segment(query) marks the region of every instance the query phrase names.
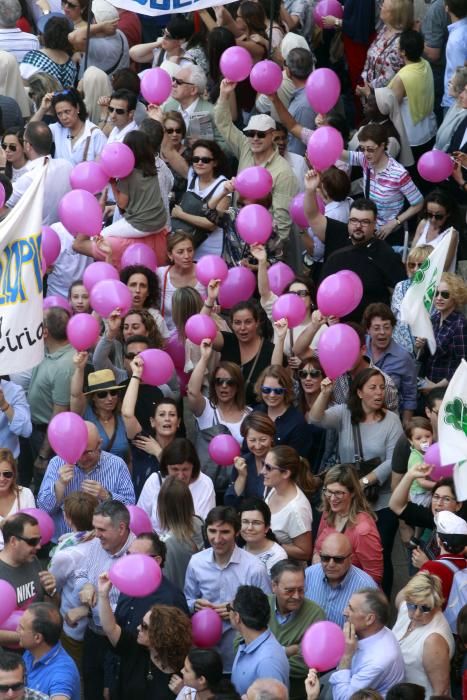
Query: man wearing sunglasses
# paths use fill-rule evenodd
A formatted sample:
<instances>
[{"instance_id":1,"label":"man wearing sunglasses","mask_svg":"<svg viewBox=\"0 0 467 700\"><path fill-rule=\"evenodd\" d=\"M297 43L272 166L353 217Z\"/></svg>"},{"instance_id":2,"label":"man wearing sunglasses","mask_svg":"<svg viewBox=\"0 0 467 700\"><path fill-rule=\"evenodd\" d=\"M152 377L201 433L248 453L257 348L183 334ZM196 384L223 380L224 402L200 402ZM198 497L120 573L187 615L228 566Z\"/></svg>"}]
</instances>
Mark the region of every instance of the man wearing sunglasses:
<instances>
[{"instance_id":1,"label":"man wearing sunglasses","mask_svg":"<svg viewBox=\"0 0 467 700\"><path fill-rule=\"evenodd\" d=\"M126 135L132 131L137 129L137 125L134 119L135 112L137 104L137 95L127 89L121 88L113 92L111 96L107 107L103 106L101 113L101 118L99 125L108 137L107 145L116 142L122 143Z\"/></svg>"},{"instance_id":2,"label":"man wearing sunglasses","mask_svg":"<svg viewBox=\"0 0 467 700\"><path fill-rule=\"evenodd\" d=\"M5 651L0 654L0 699L3 700L7 698L10 700L49 700L49 696L26 686L26 678L25 665L21 656L15 653Z\"/></svg>"},{"instance_id":3,"label":"man wearing sunglasses","mask_svg":"<svg viewBox=\"0 0 467 700\"><path fill-rule=\"evenodd\" d=\"M315 602L325 611L326 619L343 627L345 620L344 611L352 595L357 591L364 588L378 588L377 584L370 575L352 564L352 544L346 535L339 533L333 533L324 539L319 553L320 563L314 564L305 570L305 597Z\"/></svg>"}]
</instances>

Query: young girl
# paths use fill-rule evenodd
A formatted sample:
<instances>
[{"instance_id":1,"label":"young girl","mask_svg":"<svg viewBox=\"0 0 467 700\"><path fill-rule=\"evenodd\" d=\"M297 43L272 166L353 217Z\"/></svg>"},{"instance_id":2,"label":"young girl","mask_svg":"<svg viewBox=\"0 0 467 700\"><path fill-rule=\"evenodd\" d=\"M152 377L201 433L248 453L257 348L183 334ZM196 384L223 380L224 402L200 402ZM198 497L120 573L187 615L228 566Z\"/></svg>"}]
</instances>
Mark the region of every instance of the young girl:
<instances>
[{"instance_id":1,"label":"young girl","mask_svg":"<svg viewBox=\"0 0 467 700\"><path fill-rule=\"evenodd\" d=\"M91 313L92 311L89 299L89 294L81 279L74 281L69 288L68 299L71 305L74 314L83 313Z\"/></svg>"},{"instance_id":2,"label":"young girl","mask_svg":"<svg viewBox=\"0 0 467 700\"><path fill-rule=\"evenodd\" d=\"M424 462L424 454L433 441L433 433L430 421L426 418L422 417L414 417L408 423L405 429L405 432L410 444L411 448L408 464L408 472L416 466ZM420 505L429 506L431 502L431 492L434 482L429 479L416 479L413 483L410 489L410 500Z\"/></svg>"}]
</instances>

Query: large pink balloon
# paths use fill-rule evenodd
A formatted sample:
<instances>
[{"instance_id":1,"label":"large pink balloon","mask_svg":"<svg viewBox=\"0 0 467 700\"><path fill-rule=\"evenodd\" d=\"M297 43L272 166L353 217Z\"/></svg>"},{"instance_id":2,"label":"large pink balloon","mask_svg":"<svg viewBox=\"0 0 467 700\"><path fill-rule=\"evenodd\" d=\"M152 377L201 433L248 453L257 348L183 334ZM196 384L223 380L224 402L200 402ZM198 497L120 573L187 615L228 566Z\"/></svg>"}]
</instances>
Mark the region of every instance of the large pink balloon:
<instances>
[{"instance_id":1,"label":"large pink balloon","mask_svg":"<svg viewBox=\"0 0 467 700\"><path fill-rule=\"evenodd\" d=\"M196 345L201 345L201 343L205 338L214 341L217 334L217 327L213 319L204 314L195 314L188 319L185 325L185 334L188 339Z\"/></svg>"},{"instance_id":2,"label":"large pink balloon","mask_svg":"<svg viewBox=\"0 0 467 700\"><path fill-rule=\"evenodd\" d=\"M51 308L57 307L62 308L66 311L71 315L72 313L72 308L70 304L67 299L58 295L53 295L46 297L43 301L43 309L45 310Z\"/></svg>"},{"instance_id":3,"label":"large pink balloon","mask_svg":"<svg viewBox=\"0 0 467 700\"><path fill-rule=\"evenodd\" d=\"M132 172L135 166L135 157L132 150L126 144L118 142L114 142L103 147L100 157L100 164L103 170L109 177L116 178L125 178Z\"/></svg>"},{"instance_id":4,"label":"large pink balloon","mask_svg":"<svg viewBox=\"0 0 467 700\"><path fill-rule=\"evenodd\" d=\"M69 192L64 195L61 200L58 207L60 221L69 232L74 235L81 234L88 236L96 236L102 231L102 224L103 212L96 198L89 192L81 189L77 189Z\"/></svg>"},{"instance_id":5,"label":"large pink balloon","mask_svg":"<svg viewBox=\"0 0 467 700\"><path fill-rule=\"evenodd\" d=\"M235 223L236 229L241 238L247 243L251 245L256 243L263 244L267 242L272 235L273 223L273 218L269 211L261 205L257 204L249 204L241 209L238 214Z\"/></svg>"},{"instance_id":6,"label":"large pink balloon","mask_svg":"<svg viewBox=\"0 0 467 700\"><path fill-rule=\"evenodd\" d=\"M323 29L322 17L331 16L341 19L343 16L343 7L338 0L321 0L314 9L313 14L316 23Z\"/></svg>"},{"instance_id":7,"label":"large pink balloon","mask_svg":"<svg viewBox=\"0 0 467 700\"><path fill-rule=\"evenodd\" d=\"M100 325L96 318L90 314L86 313L79 313L72 317L68 322L66 330L68 339L71 345L79 352L90 349L96 344L100 334Z\"/></svg>"},{"instance_id":8,"label":"large pink balloon","mask_svg":"<svg viewBox=\"0 0 467 700\"><path fill-rule=\"evenodd\" d=\"M220 61L220 69L225 78L230 81L237 82L244 80L249 76L253 66L253 61L250 53L245 48L238 46L233 46L225 50L221 56Z\"/></svg>"},{"instance_id":9,"label":"large pink balloon","mask_svg":"<svg viewBox=\"0 0 467 700\"><path fill-rule=\"evenodd\" d=\"M278 296L282 294L284 290L295 278L295 273L289 266L281 261L273 264L267 271L268 278L271 291Z\"/></svg>"},{"instance_id":10,"label":"large pink balloon","mask_svg":"<svg viewBox=\"0 0 467 700\"><path fill-rule=\"evenodd\" d=\"M343 631L336 623L329 621L321 621L313 624L307 629L302 639L301 646L302 655L306 664L310 668L314 668L320 672L328 671L336 667L343 655L345 647L345 639Z\"/></svg>"},{"instance_id":11,"label":"large pink balloon","mask_svg":"<svg viewBox=\"0 0 467 700\"><path fill-rule=\"evenodd\" d=\"M2 627L5 622L16 608L16 592L12 585L5 580L0 579L0 627Z\"/></svg>"},{"instance_id":12,"label":"large pink balloon","mask_svg":"<svg viewBox=\"0 0 467 700\"><path fill-rule=\"evenodd\" d=\"M126 507L130 514L130 522L129 527L131 532L138 536L144 533L151 533L153 529L151 521L147 513L142 508L135 505L127 505Z\"/></svg>"},{"instance_id":13,"label":"large pink balloon","mask_svg":"<svg viewBox=\"0 0 467 700\"><path fill-rule=\"evenodd\" d=\"M325 316L336 316L340 318L346 316L358 307L361 301L363 294L363 286L359 277L350 271L346 271L347 274L336 273L325 278L321 283L318 289L317 296L317 303L319 311Z\"/></svg>"},{"instance_id":14,"label":"large pink balloon","mask_svg":"<svg viewBox=\"0 0 467 700\"><path fill-rule=\"evenodd\" d=\"M90 292L90 299L92 308L104 318L109 317L113 310L119 309L122 316L124 316L132 306L132 298L131 293L127 286L118 280L112 279L107 279L98 282L93 286Z\"/></svg>"},{"instance_id":15,"label":"large pink balloon","mask_svg":"<svg viewBox=\"0 0 467 700\"><path fill-rule=\"evenodd\" d=\"M422 154L417 163L417 169L421 177L430 182L437 183L447 179L451 176L454 169L454 162L451 156L443 151L437 150L433 150Z\"/></svg>"},{"instance_id":16,"label":"large pink balloon","mask_svg":"<svg viewBox=\"0 0 467 700\"><path fill-rule=\"evenodd\" d=\"M289 328L293 328L301 324L304 320L307 312L305 302L297 295L290 292L279 297L273 305L272 312L272 317L275 322L283 318L287 319Z\"/></svg>"},{"instance_id":17,"label":"large pink balloon","mask_svg":"<svg viewBox=\"0 0 467 700\"><path fill-rule=\"evenodd\" d=\"M56 231L48 226L42 226L42 233L41 243L42 247L42 255L45 260L47 266L51 265L55 262L61 251L61 241Z\"/></svg>"},{"instance_id":18,"label":"large pink balloon","mask_svg":"<svg viewBox=\"0 0 467 700\"><path fill-rule=\"evenodd\" d=\"M220 640L222 636L223 625L222 620L218 613L214 610L210 608L204 608L193 615L191 619L192 627L193 644L200 648L209 648L217 644Z\"/></svg>"},{"instance_id":19,"label":"large pink balloon","mask_svg":"<svg viewBox=\"0 0 467 700\"><path fill-rule=\"evenodd\" d=\"M41 537L40 544L43 546L48 543L49 543L53 536L55 531L55 525L53 520L47 512L37 508L27 508L22 510L19 512L25 513L37 519Z\"/></svg>"},{"instance_id":20,"label":"large pink balloon","mask_svg":"<svg viewBox=\"0 0 467 700\"><path fill-rule=\"evenodd\" d=\"M155 592L160 586L162 579L162 573L159 564L149 555L136 553L121 557L113 565L108 572L109 578L113 585L121 592L132 597L143 597Z\"/></svg>"},{"instance_id":21,"label":"large pink balloon","mask_svg":"<svg viewBox=\"0 0 467 700\"><path fill-rule=\"evenodd\" d=\"M329 126L322 126L313 132L307 147L307 155L309 160L313 167L320 171L327 169L339 159L342 153L344 146L343 138L339 131L333 127Z\"/></svg>"},{"instance_id":22,"label":"large pink balloon","mask_svg":"<svg viewBox=\"0 0 467 700\"><path fill-rule=\"evenodd\" d=\"M176 330L167 340L164 348L165 350L173 360L176 370L183 370L185 365L185 346L183 342L179 339L178 333Z\"/></svg>"},{"instance_id":23,"label":"large pink balloon","mask_svg":"<svg viewBox=\"0 0 467 700\"><path fill-rule=\"evenodd\" d=\"M133 265L143 265L154 272L157 270L157 259L156 254L150 247L143 243L135 243L128 246L123 253L121 259L121 269Z\"/></svg>"},{"instance_id":24,"label":"large pink balloon","mask_svg":"<svg viewBox=\"0 0 467 700\"><path fill-rule=\"evenodd\" d=\"M142 376L142 381L147 384L153 386L159 386L168 382L171 378L175 370L174 364L172 359L167 352L159 349L147 349L138 354L143 359L144 365Z\"/></svg>"},{"instance_id":25,"label":"large pink balloon","mask_svg":"<svg viewBox=\"0 0 467 700\"><path fill-rule=\"evenodd\" d=\"M255 91L262 94L271 95L278 91L282 83L283 77L281 69L278 64L273 61L268 60L264 60L255 64L252 69L250 75L250 82Z\"/></svg>"},{"instance_id":26,"label":"large pink balloon","mask_svg":"<svg viewBox=\"0 0 467 700\"><path fill-rule=\"evenodd\" d=\"M70 464L75 464L81 457L87 448L88 438L88 431L84 420L78 414L71 412L61 412L52 418L49 424L47 432L48 438L51 445L56 454Z\"/></svg>"},{"instance_id":27,"label":"large pink balloon","mask_svg":"<svg viewBox=\"0 0 467 700\"><path fill-rule=\"evenodd\" d=\"M251 298L256 288L256 278L253 272L247 268L239 266L229 269L227 278L221 283L219 291L218 299L221 306L228 309L241 301L245 301Z\"/></svg>"},{"instance_id":28,"label":"large pink balloon","mask_svg":"<svg viewBox=\"0 0 467 700\"><path fill-rule=\"evenodd\" d=\"M303 229L309 227L309 223L304 211L304 193L302 192L294 196L289 205L289 213L291 218L293 222Z\"/></svg>"},{"instance_id":29,"label":"large pink balloon","mask_svg":"<svg viewBox=\"0 0 467 700\"><path fill-rule=\"evenodd\" d=\"M0 207L3 207L4 203L5 203L6 195L5 189L2 183L0 183Z\"/></svg>"},{"instance_id":30,"label":"large pink balloon","mask_svg":"<svg viewBox=\"0 0 467 700\"><path fill-rule=\"evenodd\" d=\"M311 73L306 82L305 90L308 101L314 110L318 113L324 114L330 111L336 104L339 98L341 89L341 85L338 77L334 71L328 68L319 68Z\"/></svg>"},{"instance_id":31,"label":"large pink balloon","mask_svg":"<svg viewBox=\"0 0 467 700\"><path fill-rule=\"evenodd\" d=\"M360 341L358 335L354 329L347 325L343 324L336 324L326 329L319 338L318 347L318 354L319 360L327 376L331 379L335 379L344 373L352 369L358 359L360 352Z\"/></svg>"},{"instance_id":32,"label":"large pink balloon","mask_svg":"<svg viewBox=\"0 0 467 700\"><path fill-rule=\"evenodd\" d=\"M452 477L454 468L454 464L448 464L446 465L442 463L440 448L439 443L434 443L429 446L424 455L424 462L428 465L433 465L433 468L429 476L435 482L444 477Z\"/></svg>"},{"instance_id":33,"label":"large pink balloon","mask_svg":"<svg viewBox=\"0 0 467 700\"><path fill-rule=\"evenodd\" d=\"M100 163L91 160L82 162L75 165L70 175L70 182L73 189L79 189L88 191L92 194L96 194L103 191L109 182L109 177L102 167Z\"/></svg>"},{"instance_id":34,"label":"large pink balloon","mask_svg":"<svg viewBox=\"0 0 467 700\"><path fill-rule=\"evenodd\" d=\"M140 90L143 96L148 103L160 105L167 100L171 93L172 87L172 78L166 71L158 67L146 70L141 80Z\"/></svg>"},{"instance_id":35,"label":"large pink balloon","mask_svg":"<svg viewBox=\"0 0 467 700\"><path fill-rule=\"evenodd\" d=\"M250 199L255 199L259 200L264 198L271 192L273 185L273 179L271 173L265 168L261 166L250 166L240 171L235 178L235 189L242 197Z\"/></svg>"},{"instance_id":36,"label":"large pink balloon","mask_svg":"<svg viewBox=\"0 0 467 700\"><path fill-rule=\"evenodd\" d=\"M90 293L94 286L96 284L101 281L110 279L119 280L119 273L113 265L102 261L98 261L90 264L85 270L83 276L83 283L88 292Z\"/></svg>"},{"instance_id":37,"label":"large pink balloon","mask_svg":"<svg viewBox=\"0 0 467 700\"><path fill-rule=\"evenodd\" d=\"M217 255L203 255L196 265L196 272L195 270L196 277L200 283L207 287L211 280L219 279L221 282L225 280L228 274L228 268L223 258Z\"/></svg>"},{"instance_id":38,"label":"large pink balloon","mask_svg":"<svg viewBox=\"0 0 467 700\"><path fill-rule=\"evenodd\" d=\"M236 457L240 456L241 452L239 444L232 435L221 434L214 437L209 444L208 451L211 458L216 464L223 466L227 466L231 465Z\"/></svg>"},{"instance_id":39,"label":"large pink balloon","mask_svg":"<svg viewBox=\"0 0 467 700\"><path fill-rule=\"evenodd\" d=\"M17 608L1 623L0 628L3 631L16 632L18 627L18 623L24 614L26 610ZM19 644L13 644L9 643L11 644L6 645L8 649L20 649Z\"/></svg>"}]
</instances>

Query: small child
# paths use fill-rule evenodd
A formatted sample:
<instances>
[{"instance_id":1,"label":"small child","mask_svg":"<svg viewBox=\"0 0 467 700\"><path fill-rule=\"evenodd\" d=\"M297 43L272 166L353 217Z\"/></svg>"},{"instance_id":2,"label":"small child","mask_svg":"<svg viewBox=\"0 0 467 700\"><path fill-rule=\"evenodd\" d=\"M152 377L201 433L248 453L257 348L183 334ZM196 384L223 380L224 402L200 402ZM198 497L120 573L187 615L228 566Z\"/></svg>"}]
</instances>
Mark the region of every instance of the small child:
<instances>
[{"instance_id":1,"label":"small child","mask_svg":"<svg viewBox=\"0 0 467 700\"><path fill-rule=\"evenodd\" d=\"M416 466L424 462L424 454L433 441L433 431L430 421L424 417L414 417L408 423L405 429L405 433L411 446L411 450L408 465L408 472ZM414 503L425 506L429 506L431 502L431 490L434 484L433 480L427 479L416 479L413 483L410 489L410 500Z\"/></svg>"}]
</instances>

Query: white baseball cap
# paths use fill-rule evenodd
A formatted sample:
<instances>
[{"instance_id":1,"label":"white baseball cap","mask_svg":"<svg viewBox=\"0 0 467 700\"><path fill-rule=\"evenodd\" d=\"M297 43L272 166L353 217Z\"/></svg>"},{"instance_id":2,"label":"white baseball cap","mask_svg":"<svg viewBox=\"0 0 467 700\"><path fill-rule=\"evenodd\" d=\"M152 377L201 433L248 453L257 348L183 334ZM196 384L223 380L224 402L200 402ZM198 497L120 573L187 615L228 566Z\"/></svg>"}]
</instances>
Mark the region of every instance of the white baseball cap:
<instances>
[{"instance_id":1,"label":"white baseball cap","mask_svg":"<svg viewBox=\"0 0 467 700\"><path fill-rule=\"evenodd\" d=\"M243 130L245 132L251 130L260 131L265 132L276 128L276 124L274 119L270 116L265 114L259 114L251 117L247 125Z\"/></svg>"}]
</instances>

